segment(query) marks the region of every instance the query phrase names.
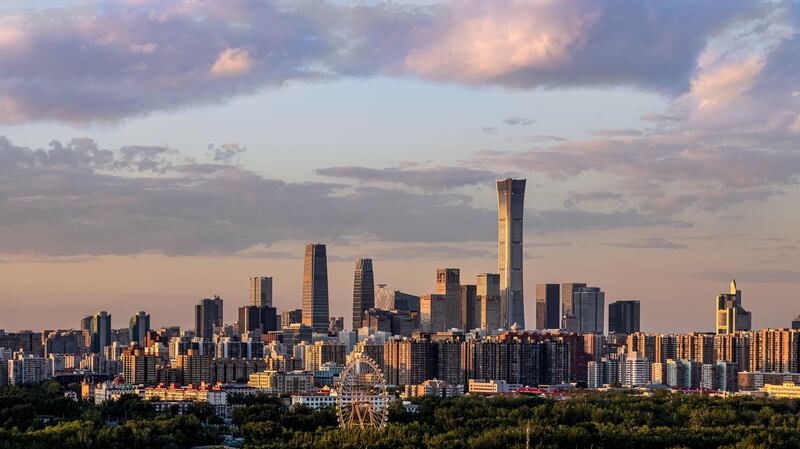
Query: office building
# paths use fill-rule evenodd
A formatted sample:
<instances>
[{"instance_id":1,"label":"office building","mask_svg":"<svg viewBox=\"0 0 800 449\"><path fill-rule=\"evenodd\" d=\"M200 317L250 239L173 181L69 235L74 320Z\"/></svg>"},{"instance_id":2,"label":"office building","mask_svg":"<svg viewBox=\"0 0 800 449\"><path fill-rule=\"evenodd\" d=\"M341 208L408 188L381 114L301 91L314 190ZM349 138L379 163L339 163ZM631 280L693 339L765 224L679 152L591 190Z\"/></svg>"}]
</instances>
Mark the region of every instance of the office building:
<instances>
[{"instance_id":1,"label":"office building","mask_svg":"<svg viewBox=\"0 0 800 449\"><path fill-rule=\"evenodd\" d=\"M278 321L276 309L270 306L253 306L251 305L238 308L238 328L239 334L258 332L264 334L278 329Z\"/></svg>"},{"instance_id":2,"label":"office building","mask_svg":"<svg viewBox=\"0 0 800 449\"><path fill-rule=\"evenodd\" d=\"M445 303L444 328L440 330L459 328L461 324L460 278L460 270L452 268L437 269L436 276L436 294L443 296Z\"/></svg>"},{"instance_id":3,"label":"office building","mask_svg":"<svg viewBox=\"0 0 800 449\"><path fill-rule=\"evenodd\" d=\"M302 323L312 328L313 332L327 333L329 325L329 302L326 245L311 243L306 246L305 251L303 287L302 319Z\"/></svg>"},{"instance_id":4,"label":"office building","mask_svg":"<svg viewBox=\"0 0 800 449\"><path fill-rule=\"evenodd\" d=\"M271 307L273 304L273 282L272 277L253 277L249 279L250 285L250 298L249 303L251 306L262 307Z\"/></svg>"},{"instance_id":5,"label":"office building","mask_svg":"<svg viewBox=\"0 0 800 449\"><path fill-rule=\"evenodd\" d=\"M560 284L536 284L536 329L559 329L560 325Z\"/></svg>"},{"instance_id":6,"label":"office building","mask_svg":"<svg viewBox=\"0 0 800 449\"><path fill-rule=\"evenodd\" d=\"M96 353L101 353L105 347L110 346L112 342L111 319L111 315L105 311L101 311L93 316L91 326L91 352Z\"/></svg>"},{"instance_id":7,"label":"office building","mask_svg":"<svg viewBox=\"0 0 800 449\"><path fill-rule=\"evenodd\" d=\"M215 327L222 327L223 323L223 300L217 295L212 298L206 298L201 300L195 307L195 332L197 337L209 340L213 338Z\"/></svg>"},{"instance_id":8,"label":"office building","mask_svg":"<svg viewBox=\"0 0 800 449\"><path fill-rule=\"evenodd\" d=\"M795 330L800 330L800 315L799 315L792 321L791 326L791 328Z\"/></svg>"},{"instance_id":9,"label":"office building","mask_svg":"<svg viewBox=\"0 0 800 449\"><path fill-rule=\"evenodd\" d=\"M604 333L605 305L605 294L600 288L592 287L578 287L573 290L572 299L572 313L577 319L578 332L583 333Z\"/></svg>"},{"instance_id":10,"label":"office building","mask_svg":"<svg viewBox=\"0 0 800 449\"><path fill-rule=\"evenodd\" d=\"M421 296L420 301L420 327L423 332L438 332L447 330L446 321L446 295L438 294L426 294Z\"/></svg>"},{"instance_id":11,"label":"office building","mask_svg":"<svg viewBox=\"0 0 800 449\"><path fill-rule=\"evenodd\" d=\"M279 327L287 327L292 324L297 324L302 323L302 309L293 309L291 310L283 311L281 315L280 320Z\"/></svg>"},{"instance_id":12,"label":"office building","mask_svg":"<svg viewBox=\"0 0 800 449\"><path fill-rule=\"evenodd\" d=\"M477 275L476 296L480 312L475 321L479 321L481 329L488 332L498 330L501 326L502 313L501 311L500 288L500 274L482 273Z\"/></svg>"},{"instance_id":13,"label":"office building","mask_svg":"<svg viewBox=\"0 0 800 449\"><path fill-rule=\"evenodd\" d=\"M382 310L391 310L395 309L418 313L420 310L420 297L389 288L384 284L379 284L375 294L375 308Z\"/></svg>"},{"instance_id":14,"label":"office building","mask_svg":"<svg viewBox=\"0 0 800 449\"><path fill-rule=\"evenodd\" d=\"M575 289L587 287L587 283L562 283L560 288L561 292L561 319L566 316L571 315L575 315L573 300Z\"/></svg>"},{"instance_id":15,"label":"office building","mask_svg":"<svg viewBox=\"0 0 800 449\"><path fill-rule=\"evenodd\" d=\"M525 322L523 287L523 228L525 179L512 179L497 180L498 206L498 269L500 277L500 286L502 310L502 326L507 329L516 324L524 330Z\"/></svg>"},{"instance_id":16,"label":"office building","mask_svg":"<svg viewBox=\"0 0 800 449\"><path fill-rule=\"evenodd\" d=\"M468 331L480 327L480 320L479 322L480 313L479 304L477 300L477 289L476 285L460 285L460 307L461 315L459 328Z\"/></svg>"},{"instance_id":17,"label":"office building","mask_svg":"<svg viewBox=\"0 0 800 449\"><path fill-rule=\"evenodd\" d=\"M608 327L608 332L618 334L629 335L640 331L640 301L636 300L619 301L609 304Z\"/></svg>"},{"instance_id":18,"label":"office building","mask_svg":"<svg viewBox=\"0 0 800 449\"><path fill-rule=\"evenodd\" d=\"M129 324L129 339L131 344L137 344L144 347L147 333L150 329L150 315L143 311L141 311L131 317Z\"/></svg>"},{"instance_id":19,"label":"office building","mask_svg":"<svg viewBox=\"0 0 800 449\"><path fill-rule=\"evenodd\" d=\"M736 332L751 330L751 313L746 310L742 307L742 291L737 289L735 279L730 282L730 293L725 293L718 295L715 302L716 308L716 315L715 317L717 334L732 334Z\"/></svg>"},{"instance_id":20,"label":"office building","mask_svg":"<svg viewBox=\"0 0 800 449\"><path fill-rule=\"evenodd\" d=\"M352 329L356 330L363 326L362 322L364 311L375 307L375 294L374 281L373 264L371 259L357 259L355 264L354 281L353 300Z\"/></svg>"}]
</instances>

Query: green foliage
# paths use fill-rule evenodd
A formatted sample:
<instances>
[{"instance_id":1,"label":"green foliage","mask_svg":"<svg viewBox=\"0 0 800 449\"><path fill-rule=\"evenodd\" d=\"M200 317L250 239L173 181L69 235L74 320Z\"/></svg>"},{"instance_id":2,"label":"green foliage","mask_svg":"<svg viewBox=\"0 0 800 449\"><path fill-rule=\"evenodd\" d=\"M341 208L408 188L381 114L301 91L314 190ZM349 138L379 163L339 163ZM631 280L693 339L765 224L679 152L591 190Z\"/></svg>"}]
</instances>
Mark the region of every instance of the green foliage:
<instances>
[{"instance_id":1,"label":"green foliage","mask_svg":"<svg viewBox=\"0 0 800 449\"><path fill-rule=\"evenodd\" d=\"M218 444L221 432L244 436L246 449L413 449L522 449L529 438L531 448L544 449L606 448L713 449L800 448L800 402L738 397L722 399L695 395L676 395L660 392L648 398L618 393L593 393L562 400L533 397L486 397L420 398L415 400L420 413L408 413L398 401L389 408L390 424L382 431L363 429L342 430L338 428L334 409L314 411L305 407L287 408L282 399L263 395L234 398L233 427L225 430L207 403L192 404L182 416L175 411L157 412L153 404L130 395L98 406L65 399L60 385L48 383L37 386L0 388L0 449L45 448L74 449L113 449L178 448Z\"/></svg>"}]
</instances>

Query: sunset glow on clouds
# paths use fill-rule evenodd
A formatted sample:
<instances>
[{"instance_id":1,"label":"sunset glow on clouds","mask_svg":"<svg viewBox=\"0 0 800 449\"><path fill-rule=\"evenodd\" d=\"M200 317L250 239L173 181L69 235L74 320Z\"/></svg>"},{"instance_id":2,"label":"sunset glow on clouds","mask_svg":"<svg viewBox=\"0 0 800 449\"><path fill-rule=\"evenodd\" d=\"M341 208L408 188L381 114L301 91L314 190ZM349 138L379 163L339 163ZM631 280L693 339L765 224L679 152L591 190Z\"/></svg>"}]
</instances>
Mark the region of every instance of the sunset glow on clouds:
<instances>
[{"instance_id":1,"label":"sunset glow on clouds","mask_svg":"<svg viewBox=\"0 0 800 449\"><path fill-rule=\"evenodd\" d=\"M219 293L239 294L235 267L293 278L297 267L286 261L306 241L327 241L340 256L333 308L347 311L351 257L375 255L377 275L405 290L422 293L431 267L454 264L470 274L495 270L493 179L510 175L528 178L526 236L527 246L526 290L536 282L586 279L606 287L612 296L642 297L643 304L667 312L663 301L704 302L724 286L721 273L746 273L742 288L767 301L762 307L778 311L757 325L798 313L782 291L800 283L800 275L786 266L799 266L796 206L800 198L800 6L790 1L651 1L525 0L416 2L231 0L116 0L100 2L62 2L34 9L19 5L0 12L0 261L13 272L54 273L67 265L75 281L64 293L76 302L87 295L99 258L113 258L103 273L113 277L115 266L141 281L118 295L147 296L148 267L180 271L176 264L203 269L217 257L230 261L219 269ZM19 281L20 275L0 275L0 294L46 305L57 293ZM217 286L210 274L191 292L160 279L159 288L189 303ZM284 305L293 306L300 286L286 281ZM668 273L672 290L650 291ZM175 145L197 136L194 146ZM690 325L702 330L702 317Z\"/></svg>"}]
</instances>

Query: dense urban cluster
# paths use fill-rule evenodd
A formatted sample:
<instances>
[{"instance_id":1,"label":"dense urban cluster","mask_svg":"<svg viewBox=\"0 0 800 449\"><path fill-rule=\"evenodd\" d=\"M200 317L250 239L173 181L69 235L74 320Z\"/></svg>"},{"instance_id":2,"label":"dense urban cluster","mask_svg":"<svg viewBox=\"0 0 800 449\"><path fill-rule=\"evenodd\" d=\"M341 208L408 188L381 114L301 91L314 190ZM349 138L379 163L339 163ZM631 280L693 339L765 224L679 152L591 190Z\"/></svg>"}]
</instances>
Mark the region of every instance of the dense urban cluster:
<instances>
[{"instance_id":1,"label":"dense urban cluster","mask_svg":"<svg viewBox=\"0 0 800 449\"><path fill-rule=\"evenodd\" d=\"M696 393L720 396L748 396L746 404L762 404L757 397L800 398L800 317L785 329L751 330L752 316L744 307L736 282L715 298L714 333L656 334L641 332L639 300L619 300L606 305L605 292L586 283L538 284L535 291L536 326L526 327L522 283L522 215L525 180L498 180L498 273L480 273L473 284L462 282L459 268L438 268L433 292L416 296L375 283L373 260L366 258L355 261L351 329L345 329L343 317L330 317L326 245L312 242L305 249L302 308L278 311L273 304L273 277L262 276L249 278L249 303L238 308L236 320L226 321L222 297L203 298L194 308L194 329L168 326L153 330L148 312L140 312L130 317L127 327L113 328L111 315L104 310L80 320L80 329L6 332L0 330L0 385L27 386L48 381L51 406L63 408L61 415L41 409L24 416L53 415L54 422L79 418L91 403L104 412L87 420L104 423L120 417L106 413L118 407L145 407L143 419L160 417L157 423L202 428L200 440L218 439L205 433L210 422L235 428L252 442L274 440L293 448L320 445L314 441L296 442L293 432L310 432L309 423L332 427L330 409L335 405L340 374L351 359L365 356L374 361L392 394L380 398L374 407L392 409L393 418L411 427L391 431L428 436L421 415L432 414L434 421L462 406L452 397L497 396L507 399L486 403L501 422L497 441L519 442L519 430L510 424L533 419L556 427L542 431L556 439L539 445L560 447L558 418L540 419L560 407L585 407L571 424L592 423L584 432L604 434L606 421L620 419L585 411L609 401L623 409L629 400L635 407L646 408L640 400L612 396L616 390L658 396L664 408L686 403L665 394L689 398ZM32 392L17 387L7 387L5 407ZM571 403L591 390L608 391L594 399ZM5 428L24 430L6 410ZM443 429L458 429L459 416L453 415ZM465 407L481 408L476 399L463 398ZM284 416L292 416L306 425L285 424ZM448 447L446 435L439 446L426 439L428 447ZM727 411L729 402L708 402ZM680 420L661 425L679 427L688 424ZM787 412L796 423L796 409L786 408ZM344 436L331 434L342 448ZM576 433L563 441L583 441ZM244 420L247 413L256 413L259 419ZM483 436L462 435L461 442ZM45 426L38 420L32 431Z\"/></svg>"}]
</instances>

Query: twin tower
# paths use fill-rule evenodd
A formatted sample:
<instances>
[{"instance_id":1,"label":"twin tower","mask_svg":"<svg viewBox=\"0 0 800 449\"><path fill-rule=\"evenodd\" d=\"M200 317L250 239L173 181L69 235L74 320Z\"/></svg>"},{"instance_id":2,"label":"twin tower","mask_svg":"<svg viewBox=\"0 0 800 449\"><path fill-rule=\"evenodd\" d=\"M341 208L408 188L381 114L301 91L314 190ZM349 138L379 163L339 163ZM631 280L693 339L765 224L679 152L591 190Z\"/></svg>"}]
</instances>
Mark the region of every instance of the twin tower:
<instances>
[{"instance_id":1,"label":"twin tower","mask_svg":"<svg viewBox=\"0 0 800 449\"><path fill-rule=\"evenodd\" d=\"M498 198L498 265L501 299L501 327L508 328L515 326L525 330L525 318L523 288L523 234L524 200L526 180L508 178L496 181ZM306 248L304 274L303 297L303 322L317 330L327 329L329 323L328 296L327 261L325 244L309 244ZM355 290L369 290L372 283L372 268L370 259L359 259L356 269ZM361 311L374 305L374 291L357 291L355 296L363 299L354 303L353 320L358 321Z\"/></svg>"}]
</instances>

